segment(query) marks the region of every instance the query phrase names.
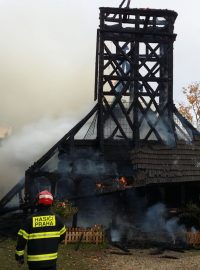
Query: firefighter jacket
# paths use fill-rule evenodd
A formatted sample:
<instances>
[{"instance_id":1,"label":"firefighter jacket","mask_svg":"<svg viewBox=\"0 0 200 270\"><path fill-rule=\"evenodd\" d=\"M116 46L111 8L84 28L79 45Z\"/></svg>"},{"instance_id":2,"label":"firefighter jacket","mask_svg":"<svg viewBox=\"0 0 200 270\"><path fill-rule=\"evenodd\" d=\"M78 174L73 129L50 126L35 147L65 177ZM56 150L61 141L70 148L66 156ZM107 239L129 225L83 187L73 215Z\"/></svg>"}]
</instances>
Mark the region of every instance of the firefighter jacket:
<instances>
[{"instance_id":1,"label":"firefighter jacket","mask_svg":"<svg viewBox=\"0 0 200 270\"><path fill-rule=\"evenodd\" d=\"M58 245L60 241L64 240L66 231L65 227L61 220L59 216L52 214L49 209L43 209L34 214L27 218L25 222L23 227L19 230L15 256L16 260L23 261L24 251L27 244L27 262L29 265L37 268L48 267L52 266L56 264L58 249Z\"/></svg>"}]
</instances>

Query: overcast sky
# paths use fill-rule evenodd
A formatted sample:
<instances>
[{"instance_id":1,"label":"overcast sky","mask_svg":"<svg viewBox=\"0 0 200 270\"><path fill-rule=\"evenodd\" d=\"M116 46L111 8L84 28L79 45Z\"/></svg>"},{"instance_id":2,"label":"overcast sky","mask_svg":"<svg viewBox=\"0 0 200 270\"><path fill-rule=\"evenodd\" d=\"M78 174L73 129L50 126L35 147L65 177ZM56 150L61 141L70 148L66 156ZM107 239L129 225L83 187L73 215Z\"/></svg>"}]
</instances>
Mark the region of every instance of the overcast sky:
<instances>
[{"instance_id":1,"label":"overcast sky","mask_svg":"<svg viewBox=\"0 0 200 270\"><path fill-rule=\"evenodd\" d=\"M32 0L0 0L0 125L7 125L18 128L47 116L56 118L63 114L77 118L82 117L89 111L93 103L94 74L96 31L98 24L98 7L103 6L112 6L117 7L122 2L117 0ZM179 14L175 24L175 31L178 35L174 47L174 97L175 101L181 100L181 89L190 83L200 80L199 67L200 65L198 51L200 47L200 32L199 13L200 1L172 0L165 1L157 0L132 0L131 7L144 8L158 8L175 10Z\"/></svg>"}]
</instances>

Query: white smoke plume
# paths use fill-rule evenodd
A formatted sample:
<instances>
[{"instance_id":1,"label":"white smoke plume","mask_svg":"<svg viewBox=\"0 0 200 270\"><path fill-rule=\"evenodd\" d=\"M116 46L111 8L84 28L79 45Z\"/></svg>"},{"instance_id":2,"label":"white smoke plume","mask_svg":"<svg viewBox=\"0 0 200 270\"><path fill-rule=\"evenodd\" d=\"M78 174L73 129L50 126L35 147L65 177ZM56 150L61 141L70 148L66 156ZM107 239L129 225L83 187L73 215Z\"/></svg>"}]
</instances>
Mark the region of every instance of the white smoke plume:
<instances>
[{"instance_id":1,"label":"white smoke plume","mask_svg":"<svg viewBox=\"0 0 200 270\"><path fill-rule=\"evenodd\" d=\"M95 3L89 3L93 11L88 18L88 6L86 0L79 2L71 0L67 1L55 1L51 0L37 1L27 1L23 0L18 2L12 1L0 1L1 32L0 53L1 62L0 67L0 106L1 110L0 119L0 125L10 126L13 131L13 135L3 142L0 148L0 181L1 195L5 194L24 174L25 170L40 157L76 123L92 108L93 98L96 31L98 24L98 9ZM58 116L66 114L67 118Z\"/></svg>"},{"instance_id":2,"label":"white smoke plume","mask_svg":"<svg viewBox=\"0 0 200 270\"><path fill-rule=\"evenodd\" d=\"M15 134L11 136L7 139L3 141L0 150L0 180L1 196L8 192L11 187L16 183L24 176L25 170L41 157L41 156L70 130L76 122L76 121L63 116L57 119L47 118L41 119L40 121L27 125Z\"/></svg>"},{"instance_id":3,"label":"white smoke plume","mask_svg":"<svg viewBox=\"0 0 200 270\"><path fill-rule=\"evenodd\" d=\"M14 131L32 122L38 121L42 117L51 117L58 116L62 113L75 114L79 116L82 110L88 111L93 98L96 33L96 29L98 25L98 8L96 4L90 1L89 6L94 10L88 15L88 5L87 0L77 2L72 0L64 1L45 0L41 1L22 0L18 1L11 0L9 1L0 1L0 16L1 20L0 41L0 106L1 110L0 119L0 125L11 126Z\"/></svg>"},{"instance_id":4,"label":"white smoke plume","mask_svg":"<svg viewBox=\"0 0 200 270\"><path fill-rule=\"evenodd\" d=\"M131 241L138 241L136 240L143 241L146 239L146 241L169 243L184 243L186 240L186 230L185 226L179 224L178 221L179 221L177 217L168 217L167 209L165 205L161 203L158 203L148 208L145 212L141 210L141 215L138 220L134 218L131 221L130 216L133 215L134 217L134 211L125 217L120 215L115 218L115 222L114 226L111 226L110 235L112 241L123 242L124 240Z\"/></svg>"},{"instance_id":5,"label":"white smoke plume","mask_svg":"<svg viewBox=\"0 0 200 270\"><path fill-rule=\"evenodd\" d=\"M177 237L182 238L183 241L184 239L184 234L186 231L185 227L183 225L179 225L178 222L178 218L174 217L175 218L169 218L168 220L167 214L167 210L166 206L162 203L158 203L148 208L146 213L144 217L143 224L142 223L141 229L145 232L150 233L159 239L167 237L169 241L175 241Z\"/></svg>"}]
</instances>

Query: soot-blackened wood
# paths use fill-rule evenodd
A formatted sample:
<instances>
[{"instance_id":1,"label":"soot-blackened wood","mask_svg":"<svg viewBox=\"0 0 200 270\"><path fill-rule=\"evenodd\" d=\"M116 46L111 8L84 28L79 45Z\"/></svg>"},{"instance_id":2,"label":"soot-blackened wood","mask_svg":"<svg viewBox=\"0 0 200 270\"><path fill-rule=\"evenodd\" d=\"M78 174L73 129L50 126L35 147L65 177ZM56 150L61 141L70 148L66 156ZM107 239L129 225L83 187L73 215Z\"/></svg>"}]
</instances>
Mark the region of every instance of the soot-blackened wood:
<instances>
[{"instance_id":1,"label":"soot-blackened wood","mask_svg":"<svg viewBox=\"0 0 200 270\"><path fill-rule=\"evenodd\" d=\"M176 12L169 10L143 9L117 8L108 8L102 7L100 11L100 24L97 31L96 44L95 82L94 97L97 103L93 110L36 162L26 171L25 191L27 202L29 198L30 184L34 178L35 173L42 170L46 164L57 152L58 158L64 154L69 154L81 149L85 151L91 149L100 152L106 162L116 163L118 168L124 164L130 164L130 169L132 176L139 185L154 183L161 181L163 170L158 171L152 163L144 164L137 154L130 155L131 150L141 149L141 146L152 144L152 141L162 146L166 144L172 148L178 143L178 136L191 142L200 133L174 108L173 101L173 46L176 36L174 32L174 23L177 16ZM94 115L90 126L83 140L77 140L75 136ZM167 173L170 179L164 178L164 182L189 178L185 175L180 179L179 172ZM170 146L166 140L166 134L170 134L172 143ZM145 179L150 171L151 176L149 182ZM193 174L192 179L196 179L197 175ZM133 172L132 168L139 168ZM164 153L162 147L160 152ZM153 172L150 170L153 165Z\"/></svg>"},{"instance_id":2,"label":"soot-blackened wood","mask_svg":"<svg viewBox=\"0 0 200 270\"><path fill-rule=\"evenodd\" d=\"M99 111L98 132L102 145L106 138L104 134L105 125L107 124L106 120L110 118L117 127L113 128L109 137L114 139L120 135L123 139L128 141L132 140L132 145L138 146L140 139L148 141L152 133L160 143L165 143L163 137L158 131L157 125L160 123L165 124L169 130L175 133L175 126L171 123L166 123L166 118L173 122L173 114L172 110L173 98L173 43L176 36L173 32L173 25L177 15L175 11L154 10L130 9L100 8L100 23L98 44L97 48L100 48L98 56L98 80L98 100L101 110ZM149 130L144 138L142 138L141 131L144 124L147 125ZM124 131L124 124L131 130L132 134L127 135ZM117 110L123 118L123 123L117 119L116 112ZM130 103L127 110L123 105L124 101ZM155 121L151 120L149 115L152 114L152 105ZM171 127L174 127L172 131Z\"/></svg>"}]
</instances>

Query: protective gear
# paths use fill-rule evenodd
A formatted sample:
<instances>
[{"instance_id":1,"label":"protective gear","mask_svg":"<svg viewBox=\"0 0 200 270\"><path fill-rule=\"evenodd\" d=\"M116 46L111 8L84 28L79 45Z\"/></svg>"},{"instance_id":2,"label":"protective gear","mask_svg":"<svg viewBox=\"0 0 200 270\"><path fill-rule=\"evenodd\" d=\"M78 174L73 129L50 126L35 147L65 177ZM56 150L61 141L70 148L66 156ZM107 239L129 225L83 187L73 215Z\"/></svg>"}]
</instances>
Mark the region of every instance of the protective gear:
<instances>
[{"instance_id":1,"label":"protective gear","mask_svg":"<svg viewBox=\"0 0 200 270\"><path fill-rule=\"evenodd\" d=\"M58 244L64 240L65 238L66 229L60 217L54 214L50 211L49 207L44 207L38 211L38 212L27 218L25 222L23 227L19 230L17 243L15 255L17 261L23 260L24 255L24 251L27 244L27 261L30 269L56 269L56 264L58 252ZM41 195L50 195L45 192Z\"/></svg>"},{"instance_id":2,"label":"protective gear","mask_svg":"<svg viewBox=\"0 0 200 270\"><path fill-rule=\"evenodd\" d=\"M53 196L49 191L45 190L43 191L41 191L38 195L38 202L37 200L38 205L52 205L53 201Z\"/></svg>"},{"instance_id":3,"label":"protective gear","mask_svg":"<svg viewBox=\"0 0 200 270\"><path fill-rule=\"evenodd\" d=\"M56 266L50 266L52 267L49 267L45 268L47 267L43 268L35 268L29 267L29 270L56 270L57 269Z\"/></svg>"},{"instance_id":4,"label":"protective gear","mask_svg":"<svg viewBox=\"0 0 200 270\"><path fill-rule=\"evenodd\" d=\"M19 265L23 265L24 263L24 255L19 256L21 255L19 255L18 256L16 251L15 258Z\"/></svg>"}]
</instances>

